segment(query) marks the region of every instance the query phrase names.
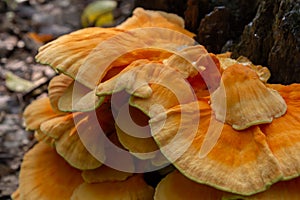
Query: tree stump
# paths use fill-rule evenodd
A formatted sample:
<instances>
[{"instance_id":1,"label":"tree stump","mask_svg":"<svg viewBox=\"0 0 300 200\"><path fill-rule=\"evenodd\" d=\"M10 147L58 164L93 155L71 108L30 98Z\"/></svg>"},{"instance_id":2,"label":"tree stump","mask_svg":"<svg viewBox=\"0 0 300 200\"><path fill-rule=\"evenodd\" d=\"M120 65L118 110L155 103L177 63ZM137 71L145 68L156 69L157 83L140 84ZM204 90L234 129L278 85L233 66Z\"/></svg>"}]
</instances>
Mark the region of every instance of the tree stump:
<instances>
[{"instance_id":1,"label":"tree stump","mask_svg":"<svg viewBox=\"0 0 300 200\"><path fill-rule=\"evenodd\" d=\"M185 21L187 29L197 34L196 40L207 48L209 52L218 53L229 51L233 52L233 57L237 57L242 55L247 57L255 64L263 65L269 68L272 75L269 82L274 83L289 84L297 82L300 83L300 0L255 0L251 1L247 0L156 0L148 1L136 0L136 6L141 6L147 9L163 10L169 12L175 13L183 17Z\"/></svg>"}]
</instances>

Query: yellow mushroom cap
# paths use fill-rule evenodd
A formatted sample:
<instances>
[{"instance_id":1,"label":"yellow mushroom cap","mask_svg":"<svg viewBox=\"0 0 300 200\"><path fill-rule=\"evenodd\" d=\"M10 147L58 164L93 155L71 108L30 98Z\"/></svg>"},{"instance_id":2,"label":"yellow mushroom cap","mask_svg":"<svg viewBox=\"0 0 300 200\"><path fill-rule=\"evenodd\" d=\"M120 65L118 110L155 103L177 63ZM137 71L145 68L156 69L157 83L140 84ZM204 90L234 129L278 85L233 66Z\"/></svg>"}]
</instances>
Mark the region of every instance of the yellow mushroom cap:
<instances>
[{"instance_id":1,"label":"yellow mushroom cap","mask_svg":"<svg viewBox=\"0 0 300 200\"><path fill-rule=\"evenodd\" d=\"M151 19L152 26L143 26L139 29L125 28L127 31L115 28L100 28L96 27L83 29L61 37L41 47L36 58L38 62L51 65L56 70L65 74L78 81L73 82L66 85L58 84L54 86L50 85L53 89L65 87L65 91L60 94L60 98L55 100L58 106L53 109L67 112L72 111L87 111L95 109L102 103L103 99L96 96L93 90L98 84L114 76L132 62L138 59L147 59L159 61L168 57L173 53L171 51L185 45L192 45L194 41L191 33L187 31L182 27L183 23L182 19L174 15L162 12L150 11L145 11L140 8L135 11L139 19L147 16L156 20L155 22Z\"/></svg>"},{"instance_id":2,"label":"yellow mushroom cap","mask_svg":"<svg viewBox=\"0 0 300 200\"><path fill-rule=\"evenodd\" d=\"M164 178L160 181L155 190L154 200L170 200L168 199L177 200L181 200L185 199L192 200L206 200L221 199L223 195L224 192L208 186L194 182L191 180L182 175L179 171L175 170L169 174Z\"/></svg>"},{"instance_id":3,"label":"yellow mushroom cap","mask_svg":"<svg viewBox=\"0 0 300 200\"><path fill-rule=\"evenodd\" d=\"M225 122L231 125L234 129L241 130L245 129L253 125L266 123L270 123L275 118L282 116L286 111L287 107L285 101L277 91L269 88L265 84L260 81L258 76L255 71L245 66L239 64L235 64L225 69L222 75L222 81L220 87L215 92L211 94L211 106L215 114L217 119L222 121L225 115ZM223 106L224 98L226 103L225 107Z\"/></svg>"},{"instance_id":4,"label":"yellow mushroom cap","mask_svg":"<svg viewBox=\"0 0 300 200\"><path fill-rule=\"evenodd\" d=\"M228 67L229 67L235 64L241 64L250 68L256 72L259 77L260 80L265 83L267 82L271 75L271 74L268 68L260 65L255 65L247 58L243 56L241 56L236 59L230 58L231 56L231 52L227 52L222 54L218 54L215 56L219 59L221 68L224 70Z\"/></svg>"},{"instance_id":5,"label":"yellow mushroom cap","mask_svg":"<svg viewBox=\"0 0 300 200\"><path fill-rule=\"evenodd\" d=\"M269 124L257 125L238 132L229 125L216 120L206 99L174 107L159 115L152 117L150 121L153 136L164 155L173 162L174 166L186 176L196 182L206 184L225 191L246 195L254 194L265 190L275 182L299 176L300 168L300 159L299 155L300 147L299 139L300 116L296 113L299 113L300 87L299 83L288 86L268 86L277 89L287 103L288 108L286 114L279 118L275 119ZM211 140L214 134L219 136L206 156L201 155L202 146L205 140ZM192 123L199 120L198 129L193 137ZM221 127L220 133L216 133L215 127ZM192 142L185 150L183 144L189 144L187 143ZM168 148L163 148L170 144L173 144ZM200 116L195 114L200 111Z\"/></svg>"},{"instance_id":6,"label":"yellow mushroom cap","mask_svg":"<svg viewBox=\"0 0 300 200\"><path fill-rule=\"evenodd\" d=\"M25 156L21 166L19 182L19 187L20 199L42 200L53 199L70 199L71 196L75 188L80 185L83 181L80 171L76 169L69 166L67 162L56 153L55 150L48 145L43 143L39 143L33 147Z\"/></svg>"},{"instance_id":7,"label":"yellow mushroom cap","mask_svg":"<svg viewBox=\"0 0 300 200\"><path fill-rule=\"evenodd\" d=\"M70 86L73 82L74 80L71 78L63 74L60 74L60 75L53 77L50 82L48 86L48 95L51 105L52 108L54 112L59 112L63 110L61 109L59 109L58 103L59 105L59 100Z\"/></svg>"},{"instance_id":8,"label":"yellow mushroom cap","mask_svg":"<svg viewBox=\"0 0 300 200\"><path fill-rule=\"evenodd\" d=\"M94 169L100 166L105 159L105 145L102 137L107 137L104 135L114 130L114 121L110 110L110 106L108 103L104 103L95 111L83 113L71 113L46 121L41 124L41 131L45 134L53 138L56 150L63 157L73 166L79 169ZM93 157L96 153L97 157Z\"/></svg>"},{"instance_id":9,"label":"yellow mushroom cap","mask_svg":"<svg viewBox=\"0 0 300 200\"><path fill-rule=\"evenodd\" d=\"M47 64L53 67L55 70L63 72L74 79L76 76L80 67L84 63L86 58L93 50L98 44L107 39L112 37L117 34L124 31L118 29L112 28L107 28L93 27L89 28L82 29L60 37L53 41L48 43L40 48L36 58L37 61L43 64Z\"/></svg>"},{"instance_id":10,"label":"yellow mushroom cap","mask_svg":"<svg viewBox=\"0 0 300 200\"><path fill-rule=\"evenodd\" d=\"M142 176L138 175L135 175L124 181L111 182L107 182L92 184L84 183L77 187L72 196L70 200L79 200L83 199L96 200L101 199L112 200L119 199L130 200L134 199L149 200L153 199L154 189L150 186L145 183Z\"/></svg>"},{"instance_id":11,"label":"yellow mushroom cap","mask_svg":"<svg viewBox=\"0 0 300 200\"><path fill-rule=\"evenodd\" d=\"M132 173L120 171L117 170L109 167L105 165L103 165L98 168L90 170L85 170L82 172L82 176L85 182L88 183L98 183L105 182L122 181L126 180L129 177L133 175ZM133 160L129 160L127 165L131 165L133 169L134 168L133 164Z\"/></svg>"},{"instance_id":12,"label":"yellow mushroom cap","mask_svg":"<svg viewBox=\"0 0 300 200\"><path fill-rule=\"evenodd\" d=\"M129 30L131 29L147 27L157 27L166 28L183 33L190 37L194 37L195 35L196 34L190 32L185 29L184 28L184 20L180 17L174 14L168 13L161 11L157 11L145 10L142 8L136 8L133 12L133 16L129 18L121 24L117 26L117 28Z\"/></svg>"},{"instance_id":13,"label":"yellow mushroom cap","mask_svg":"<svg viewBox=\"0 0 300 200\"><path fill-rule=\"evenodd\" d=\"M288 181L283 181L276 183L266 190L266 191L249 196L244 196L222 191L209 186L197 183L187 178L178 171L173 171L160 181L160 182L156 188L154 198L156 200L166 200L170 199L175 200L187 199L192 200L208 200L212 199L233 200L237 200L241 199L246 200L281 200L286 199L291 200L295 200L299 199L299 194L300 178L293 179Z\"/></svg>"},{"instance_id":14,"label":"yellow mushroom cap","mask_svg":"<svg viewBox=\"0 0 300 200\"><path fill-rule=\"evenodd\" d=\"M158 147L152 137L150 131L148 124L149 117L136 108L126 105L120 109L117 117L116 118L116 122L115 126L117 135L120 142L125 148L129 150L130 153L141 159L150 159L155 157L158 152Z\"/></svg>"},{"instance_id":15,"label":"yellow mushroom cap","mask_svg":"<svg viewBox=\"0 0 300 200\"><path fill-rule=\"evenodd\" d=\"M41 98L34 101L29 105L28 105L23 113L23 115L25 123L27 129L32 130L36 130L40 128L41 123L48 120L56 117L61 115L63 113L57 113L54 111L53 111L49 98L43 97L45 98Z\"/></svg>"},{"instance_id":16,"label":"yellow mushroom cap","mask_svg":"<svg viewBox=\"0 0 300 200\"><path fill-rule=\"evenodd\" d=\"M167 56L176 51L183 46L189 46L194 44L194 40L191 38L185 35L169 29L152 27L148 28L143 28L135 29L124 32L104 41L97 46L91 54L87 57L85 62L80 69L75 79L81 83L92 89L102 82L106 73L116 65L118 58L124 60L129 64L138 58L141 59L147 59L156 61ZM138 53L150 51L150 53L146 53L142 57ZM133 55L133 60L132 56L126 56L126 54ZM127 60L123 58L130 58L132 59ZM160 55L156 53L160 51Z\"/></svg>"},{"instance_id":17,"label":"yellow mushroom cap","mask_svg":"<svg viewBox=\"0 0 300 200\"><path fill-rule=\"evenodd\" d=\"M164 60L164 64L169 67L173 68L179 71L183 76L183 77L187 79L193 88L198 97L202 97L204 94L208 95L208 87L211 92L216 89L219 85L221 75L222 71L218 58L213 54L208 52L203 46L199 45L189 46L179 51L168 58L168 59Z\"/></svg>"},{"instance_id":18,"label":"yellow mushroom cap","mask_svg":"<svg viewBox=\"0 0 300 200\"><path fill-rule=\"evenodd\" d=\"M40 129L37 129L36 131L35 129L34 136L37 141L46 143L53 147L54 147L55 140L51 137L42 132Z\"/></svg>"},{"instance_id":19,"label":"yellow mushroom cap","mask_svg":"<svg viewBox=\"0 0 300 200\"><path fill-rule=\"evenodd\" d=\"M11 195L11 199L14 200L20 200L20 191L18 187Z\"/></svg>"},{"instance_id":20,"label":"yellow mushroom cap","mask_svg":"<svg viewBox=\"0 0 300 200\"><path fill-rule=\"evenodd\" d=\"M191 179L199 183L207 184L222 190L249 195L264 190L274 182L281 178L282 175L278 165L278 162L272 154L265 140L265 137L258 127L252 127L243 131L243 133L236 131L229 125L223 124L215 119L212 114L208 103L204 100L198 102L194 102L174 107L166 111L166 118L163 122L163 127L161 127L162 120L158 117L151 118L150 123L154 138L164 155L170 160L177 169ZM208 139L212 135L216 134L217 129L209 128L223 126L219 137L212 149L205 157L201 157L201 148L206 136ZM197 130L193 130L193 123L200 121L196 124ZM188 146L182 145L192 143ZM200 115L198 114L200 107Z\"/></svg>"},{"instance_id":21,"label":"yellow mushroom cap","mask_svg":"<svg viewBox=\"0 0 300 200\"><path fill-rule=\"evenodd\" d=\"M57 105L54 109L58 109L62 111L88 111L97 108L102 102L104 98L98 98L93 90L98 83L108 80L117 74L128 65L132 62L139 59L147 59L155 61L161 61L173 54L168 46L167 49L159 48L167 43L171 46L173 45L177 47L181 45L192 44L193 39L179 36L175 33L169 33L167 31L158 30L135 30L131 32L118 35L102 43L101 43L90 52L83 61L83 57L78 57L78 61L74 60L74 66L72 65L67 69L56 67L56 69L77 80L72 82L63 76L53 79L50 84L49 89L51 91L50 96ZM53 49L60 49L60 37L56 43L47 48L40 51L41 55L45 54ZM164 42L160 42L153 40L153 34L157 34L160 39L162 34L163 36L161 40ZM55 61L56 58L65 55L58 55L52 58L54 63L62 61ZM66 39L73 40L72 34ZM151 39L146 35L151 35ZM144 39L140 39L139 37L145 37ZM75 52L71 54L77 54Z\"/></svg>"},{"instance_id":22,"label":"yellow mushroom cap","mask_svg":"<svg viewBox=\"0 0 300 200\"><path fill-rule=\"evenodd\" d=\"M300 172L300 140L299 136L300 130L300 107L299 103L300 97L300 84L294 84L286 86L270 84L267 86L279 92L284 99L287 104L287 109L286 114L281 117L274 119L272 123L268 124L264 124L259 126L262 132L266 135L266 139L272 152L278 161L283 175L283 179L286 180L299 176Z\"/></svg>"},{"instance_id":23,"label":"yellow mushroom cap","mask_svg":"<svg viewBox=\"0 0 300 200\"><path fill-rule=\"evenodd\" d=\"M157 20L150 20L152 25L130 27L124 22L122 29L118 28L100 28L98 27L82 29L61 37L41 47L36 58L38 62L51 65L55 70L62 72L83 84L91 89L101 82L108 70L114 67L125 67L118 65L125 62L115 62L120 57L133 51L138 51L142 48L156 48L165 49L167 45L169 48L176 48L185 45L192 45L195 41L191 38L195 35L185 30L182 26L183 22L179 22L180 17L162 12L150 11L146 11L139 7L134 13L134 18L138 15L137 19L139 20L145 17ZM141 58L142 53L135 53L130 56L125 56L122 60L128 59L137 55ZM129 19L127 22L133 21Z\"/></svg>"},{"instance_id":24,"label":"yellow mushroom cap","mask_svg":"<svg viewBox=\"0 0 300 200\"><path fill-rule=\"evenodd\" d=\"M187 89L191 89L190 88L189 84L183 79L181 74L175 70L171 68L167 67L160 63L147 60L138 60L132 63L126 68L117 75L109 80L102 83L98 85L96 92L97 96L103 96L112 94L120 91L125 90L130 94L137 97L145 98L149 98L152 94L152 90L148 83L154 83L159 84L168 88L179 93L178 96L182 97L186 96L191 99L194 97L190 94L184 95Z\"/></svg>"},{"instance_id":25,"label":"yellow mushroom cap","mask_svg":"<svg viewBox=\"0 0 300 200\"><path fill-rule=\"evenodd\" d=\"M105 161L103 139L100 136L114 131L114 123L109 103L103 103L96 111L83 113L66 113L56 114L52 109L50 103L49 98L45 98L37 100L27 107L24 115L27 127L36 131L36 136L38 140L49 143L54 146L58 153L62 156L73 166L79 169L93 169L98 167L102 164L98 160ZM89 151L91 151L99 157L95 158ZM88 146L91 149L87 149Z\"/></svg>"},{"instance_id":26,"label":"yellow mushroom cap","mask_svg":"<svg viewBox=\"0 0 300 200\"><path fill-rule=\"evenodd\" d=\"M299 198L299 192L300 182L300 178L296 178L288 181L282 181L277 183L273 185L267 190L261 193L259 193L249 197L242 197L243 199L250 200L271 200L269 199L276 200L281 200L285 199L290 200L298 200ZM222 197L225 199L233 199L226 196ZM238 197L234 198L236 199L240 198Z\"/></svg>"}]
</instances>

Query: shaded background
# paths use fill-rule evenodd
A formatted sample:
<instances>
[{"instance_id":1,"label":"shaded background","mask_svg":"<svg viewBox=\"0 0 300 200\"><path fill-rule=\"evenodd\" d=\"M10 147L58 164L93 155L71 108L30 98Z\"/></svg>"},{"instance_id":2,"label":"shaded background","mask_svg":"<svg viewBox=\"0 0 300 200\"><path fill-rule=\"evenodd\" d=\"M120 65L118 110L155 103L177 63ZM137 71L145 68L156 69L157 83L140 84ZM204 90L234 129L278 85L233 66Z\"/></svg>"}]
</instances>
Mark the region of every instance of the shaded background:
<instances>
[{"instance_id":1,"label":"shaded background","mask_svg":"<svg viewBox=\"0 0 300 200\"><path fill-rule=\"evenodd\" d=\"M32 132L25 131L22 120L22 113L25 106L39 96L46 94L48 81L55 74L51 68L35 63L34 58L40 46L62 35L82 28L81 15L84 9L92 1L76 0L0 0L0 7L0 199L9 199L9 195L17 188L20 163L24 154L35 142ZM209 52L218 53L232 50L234 58L242 55L247 57L255 63L268 67L272 74L270 82L275 83L289 84L300 81L300 0L251 0L128 0L118 1L119 6L114 12L116 24L121 22L129 16L133 8L139 6L149 9L156 9L176 13L185 19L187 29L197 34L196 40L207 48ZM33 89L17 91L8 87L6 83L8 72L23 78L33 85Z\"/></svg>"}]
</instances>

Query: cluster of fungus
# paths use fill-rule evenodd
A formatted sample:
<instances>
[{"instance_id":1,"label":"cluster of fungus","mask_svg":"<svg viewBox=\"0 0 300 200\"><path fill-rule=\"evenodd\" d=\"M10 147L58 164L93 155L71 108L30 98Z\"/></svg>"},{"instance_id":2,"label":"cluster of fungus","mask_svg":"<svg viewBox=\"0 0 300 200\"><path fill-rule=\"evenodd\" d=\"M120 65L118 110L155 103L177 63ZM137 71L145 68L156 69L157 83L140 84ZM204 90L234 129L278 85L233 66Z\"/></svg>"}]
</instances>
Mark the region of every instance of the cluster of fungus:
<instances>
[{"instance_id":1,"label":"cluster of fungus","mask_svg":"<svg viewBox=\"0 0 300 200\"><path fill-rule=\"evenodd\" d=\"M86 28L61 37L41 47L36 57L38 62L49 65L57 71L58 75L51 80L48 89L48 96L34 101L23 111L27 130L34 130L38 143L25 155L20 172L19 187L12 196L13 199L63 199L159 199L299 199L300 173L300 84L294 84L286 86L266 83L270 75L267 68L255 65L245 58L231 59L229 53L217 55L207 52L203 46L194 43L194 34L184 29L184 21L176 15L157 11L149 11L138 7L131 17L117 27L111 28ZM175 166L156 184L148 184L142 172L160 169L169 165ZM127 152L117 157L116 152Z\"/></svg>"}]
</instances>

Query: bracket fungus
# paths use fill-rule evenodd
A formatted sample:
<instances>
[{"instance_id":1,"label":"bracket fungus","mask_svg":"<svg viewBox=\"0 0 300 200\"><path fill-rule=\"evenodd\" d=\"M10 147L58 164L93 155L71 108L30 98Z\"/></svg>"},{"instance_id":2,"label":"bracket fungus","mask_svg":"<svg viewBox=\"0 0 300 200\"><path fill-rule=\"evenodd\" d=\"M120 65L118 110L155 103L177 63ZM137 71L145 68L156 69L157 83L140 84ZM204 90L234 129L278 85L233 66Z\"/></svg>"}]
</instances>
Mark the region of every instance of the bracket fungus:
<instances>
[{"instance_id":1,"label":"bracket fungus","mask_svg":"<svg viewBox=\"0 0 300 200\"><path fill-rule=\"evenodd\" d=\"M100 183L108 181L124 181L129 177L133 175L133 173L125 172L116 170L105 165L103 165L95 169L89 170L83 170L81 175L85 182L90 184L95 183ZM131 165L133 165L133 160L128 160L128 164Z\"/></svg>"},{"instance_id":2,"label":"bracket fungus","mask_svg":"<svg viewBox=\"0 0 300 200\"><path fill-rule=\"evenodd\" d=\"M66 114L46 119L43 119L34 130L37 130L39 134L47 138L51 138L54 145L56 149L71 165L76 167L80 169L91 168L96 168L102 164L90 154L83 145L77 133L77 128L81 128L78 126L84 126L85 123L80 124L77 126L75 126L74 121L74 116L79 115L81 113L74 114L70 113L66 113ZM27 107L25 114L32 109L38 109L38 107L35 107L38 102L44 107L51 107L50 102L48 98L44 98L36 101L32 104ZM40 116L47 115L47 114L51 116L51 112L41 112L36 115L24 115L27 123L31 121L31 120L36 118L40 119ZM90 130L85 127L83 127L82 130ZM91 136L92 131L91 129L89 135ZM86 124L91 126L91 123ZM97 128L97 124L95 124L96 127L93 129ZM83 117L83 114L80 115Z\"/></svg>"},{"instance_id":3,"label":"bracket fungus","mask_svg":"<svg viewBox=\"0 0 300 200\"><path fill-rule=\"evenodd\" d=\"M164 155L171 160L177 169L186 176L197 182L209 185L219 189L243 195L251 195L266 190L269 186L278 181L297 177L300 171L300 162L298 154L299 148L299 139L300 116L294 113L299 113L300 88L299 84L295 84L288 86L276 86L269 84L268 87L273 87L282 97L287 105L287 112L282 116L273 120L273 122L268 124L254 125L243 130L235 130L228 124L217 120L208 102L208 98L187 104L176 106L165 111L164 126L161 128L161 118L159 114L150 119L150 125L153 132L153 136ZM209 152L204 158L200 156L201 147L205 138L215 134L213 129L208 128L218 126L223 126L218 139ZM173 149L177 149L178 153L183 148L181 144L188 143L192 139L192 144L178 158L177 151L164 150L164 146L172 142L172 141L180 129L182 135L177 143L173 142ZM200 120L194 138L190 138L191 132L190 127L192 121ZM199 105L200 118L196 115L197 111L196 104ZM233 80L237 79L234 75Z\"/></svg>"},{"instance_id":4,"label":"bracket fungus","mask_svg":"<svg viewBox=\"0 0 300 200\"><path fill-rule=\"evenodd\" d=\"M133 176L124 181L112 182L107 182L92 184L85 183L81 184L78 188L76 188L72 195L70 199L75 200L87 199L92 200L104 199L111 200L120 199L129 200L134 199L149 200L153 199L154 189L150 186L145 183L142 176L138 175Z\"/></svg>"},{"instance_id":5,"label":"bracket fungus","mask_svg":"<svg viewBox=\"0 0 300 200\"><path fill-rule=\"evenodd\" d=\"M104 151L104 146L99 144L104 142L99 138L99 134L104 133L109 133L114 130L114 123L112 119L112 115L110 110L110 106L108 103L104 103L94 112L77 112L73 113L60 111L58 107L59 97L63 95L67 84L64 84L70 82L68 77L64 75L59 75L51 80L49 88L49 98L38 99L27 107L24 112L25 123L28 128L36 131L36 135L38 139L53 144L58 153L62 156L73 166L79 169L92 169L98 167L102 164L99 160L105 160ZM82 138L91 138L84 140L92 142L98 141L99 145L97 146L91 147L96 154L102 158L95 159L82 143ZM99 131L99 123L102 129ZM78 134L79 131L81 135Z\"/></svg>"},{"instance_id":6,"label":"bracket fungus","mask_svg":"<svg viewBox=\"0 0 300 200\"><path fill-rule=\"evenodd\" d=\"M36 57L37 61L43 64L48 64L58 72L66 74L76 81L69 85L67 91L60 97L60 110L67 111L87 111L92 110L99 106L103 99L98 99L93 90L99 83L110 78L115 75L132 62L139 59L160 60L167 58L172 54L171 50L179 47L183 45L193 45L194 41L192 38L195 35L183 28L183 19L176 15L163 12L151 11L145 10L141 8L136 8L132 17L128 19L117 27L113 28L103 28L95 27L82 29L61 37L41 47ZM76 96L76 101L70 101ZM149 20L150 23L143 23Z\"/></svg>"},{"instance_id":7,"label":"bracket fungus","mask_svg":"<svg viewBox=\"0 0 300 200\"><path fill-rule=\"evenodd\" d=\"M77 169L70 167L67 162L55 152L55 150L48 145L43 143L38 143L26 154L22 163L20 174L19 187L19 199L30 199L34 200L43 199L69 199L71 196L75 188L77 188L83 181L81 176L81 172Z\"/></svg>"},{"instance_id":8,"label":"bracket fungus","mask_svg":"<svg viewBox=\"0 0 300 200\"><path fill-rule=\"evenodd\" d=\"M196 97L187 78L178 68L176 64L170 66L160 63L147 60L137 60L133 62L118 74L105 82L99 84L95 94L101 97L108 95L113 95L122 91L126 91L132 95L128 103L133 107L137 108L143 112L149 117L153 116L161 112L161 111L181 103L181 104L191 102L196 100ZM136 156L142 158L141 155L136 153L143 153L144 158L146 152L159 150L154 142L152 137L148 138L143 138L142 134L140 133L137 138L131 137L134 131L122 131L122 128L116 126L117 133L120 141L130 152L135 152ZM130 117L135 118L142 118L140 117L134 117L139 112L136 112ZM147 158L151 158L151 154L147 154ZM121 121L127 118L122 116ZM197 49L199 52L201 57L202 52ZM131 127L133 126L127 123L127 126ZM118 122L118 116L115 121ZM199 49L203 50L203 46ZM143 132L148 132L145 129ZM143 145L138 145L136 144L145 144ZM149 134L148 137L152 135Z\"/></svg>"},{"instance_id":9,"label":"bracket fungus","mask_svg":"<svg viewBox=\"0 0 300 200\"><path fill-rule=\"evenodd\" d=\"M79 172L83 170L79 179L84 183L77 188L71 198L75 199L82 198L81 195L87 196L86 189L93 191L93 187L97 189L96 194L101 190L105 191L107 199L108 191L111 191L109 198L114 199L118 198L152 199L154 190L145 183L142 176L115 170L104 165L98 160L105 161L114 159L112 157L106 158L105 151L109 149L98 137L100 132L112 142L122 149L124 148L120 143L118 138L114 139L116 129L110 104L111 94L98 98L95 93L95 87L99 84L111 79L136 60L145 59L159 63L170 56L180 47L186 45L193 45L193 38L194 34L184 29L182 18L172 14L154 11L148 11L138 7L134 12L132 17L116 28L86 28L61 37L41 47L35 59L40 63L49 65L60 74L52 79L49 85L49 94L47 98L37 100L28 106L24 112L24 116L27 129L35 131L35 135L39 142L33 150L44 151L39 147L44 145L56 157L64 162L69 168ZM31 191L23 187L25 181L21 179L22 184L13 197L23 199L24 194ZM52 198L51 194L32 191L36 194L30 195L30 199L39 199ZM26 176L26 159L22 168L22 177ZM101 154L103 158L95 158L91 151L95 151ZM116 188L123 188L125 185L124 194L115 192ZM160 163L163 156L159 155L155 160L156 164ZM62 189L72 186L62 181ZM62 199L69 199L71 194L66 192ZM152 19L147 23L135 23L146 19ZM33 169L43 168L37 162ZM128 164L134 172L133 160ZM57 162L53 159L49 161L53 165ZM27 157L36 158L29 152ZM63 172L67 169L56 169ZM153 146L157 147L152 138ZM112 60L106 59L112 56ZM88 143L83 144L83 140Z\"/></svg>"},{"instance_id":10,"label":"bracket fungus","mask_svg":"<svg viewBox=\"0 0 300 200\"><path fill-rule=\"evenodd\" d=\"M281 200L283 199L296 200L299 198L299 194L300 178L293 179L293 180L276 183L269 188L265 191L251 196L243 196L231 193L218 190L216 188L210 187L206 185L197 183L187 178L179 172L175 170L162 179L156 188L154 198L154 200L169 200L167 199L178 200L186 199L193 200L213 200L217 199L228 200L271 200Z\"/></svg>"},{"instance_id":11,"label":"bracket fungus","mask_svg":"<svg viewBox=\"0 0 300 200\"><path fill-rule=\"evenodd\" d=\"M221 199L223 195L224 192L208 186L199 184L187 178L178 171L176 170L169 174L159 182L159 183L155 190L154 200L170 200L168 199L177 200L187 199L192 200L206 200Z\"/></svg>"},{"instance_id":12,"label":"bracket fungus","mask_svg":"<svg viewBox=\"0 0 300 200\"><path fill-rule=\"evenodd\" d=\"M236 59L230 58L231 56L231 52L227 52L225 53L216 55L216 56L220 62L221 68L225 70L228 67L236 64L240 64L249 67L256 72L259 77L260 80L265 83L268 81L271 75L271 74L268 68L260 65L255 65L247 58L243 56L241 56Z\"/></svg>"},{"instance_id":13,"label":"bracket fungus","mask_svg":"<svg viewBox=\"0 0 300 200\"><path fill-rule=\"evenodd\" d=\"M133 16L121 24L116 27L118 28L128 30L137 28L154 27L161 27L180 32L181 33L186 35L191 38L195 36L195 34L188 31L184 28L184 20L180 17L174 14L161 11L157 11L145 10L142 8L136 8L133 12Z\"/></svg>"},{"instance_id":14,"label":"bracket fungus","mask_svg":"<svg viewBox=\"0 0 300 200\"><path fill-rule=\"evenodd\" d=\"M211 94L211 106L218 120L225 116L225 122L232 125L233 128L237 130L242 130L257 124L270 123L275 118L277 118L285 114L287 107L285 101L277 91L269 88L265 84L260 81L259 77L255 71L243 65L235 64L225 69L222 75L221 83L218 89ZM226 98L226 108L224 108L222 102Z\"/></svg>"},{"instance_id":15,"label":"bracket fungus","mask_svg":"<svg viewBox=\"0 0 300 200\"><path fill-rule=\"evenodd\" d=\"M157 186L154 199L266 199L295 198L296 188L299 184L300 164L300 84L284 85L266 84L270 74L267 68L252 63L242 56L236 60L230 58L230 53L214 55L193 40L194 34L184 29L184 20L178 16L160 11L148 11L138 7L131 17L117 27L111 28L86 28L61 37L41 47L36 58L41 63L50 65L60 74L52 79L48 88L48 97L35 100L24 111L26 129L35 131L38 144L25 155L20 174L20 186L12 196L15 199L84 199L153 199L154 190L138 172L147 172L148 168L157 169L171 162L177 170L164 177ZM128 169L113 168L109 163L120 166L126 165ZM118 156L115 152L125 152L127 156Z\"/></svg>"},{"instance_id":16,"label":"bracket fungus","mask_svg":"<svg viewBox=\"0 0 300 200\"><path fill-rule=\"evenodd\" d=\"M70 199L132 199L152 199L154 191L152 187L146 184L142 176L118 171L105 166L92 170L82 172L79 170L72 167L61 157L57 153L55 149L44 143L37 143L25 156L21 167L20 176L20 185L17 191L12 196L13 200L30 199L34 200L45 199L61 199L65 200Z\"/></svg>"}]
</instances>

